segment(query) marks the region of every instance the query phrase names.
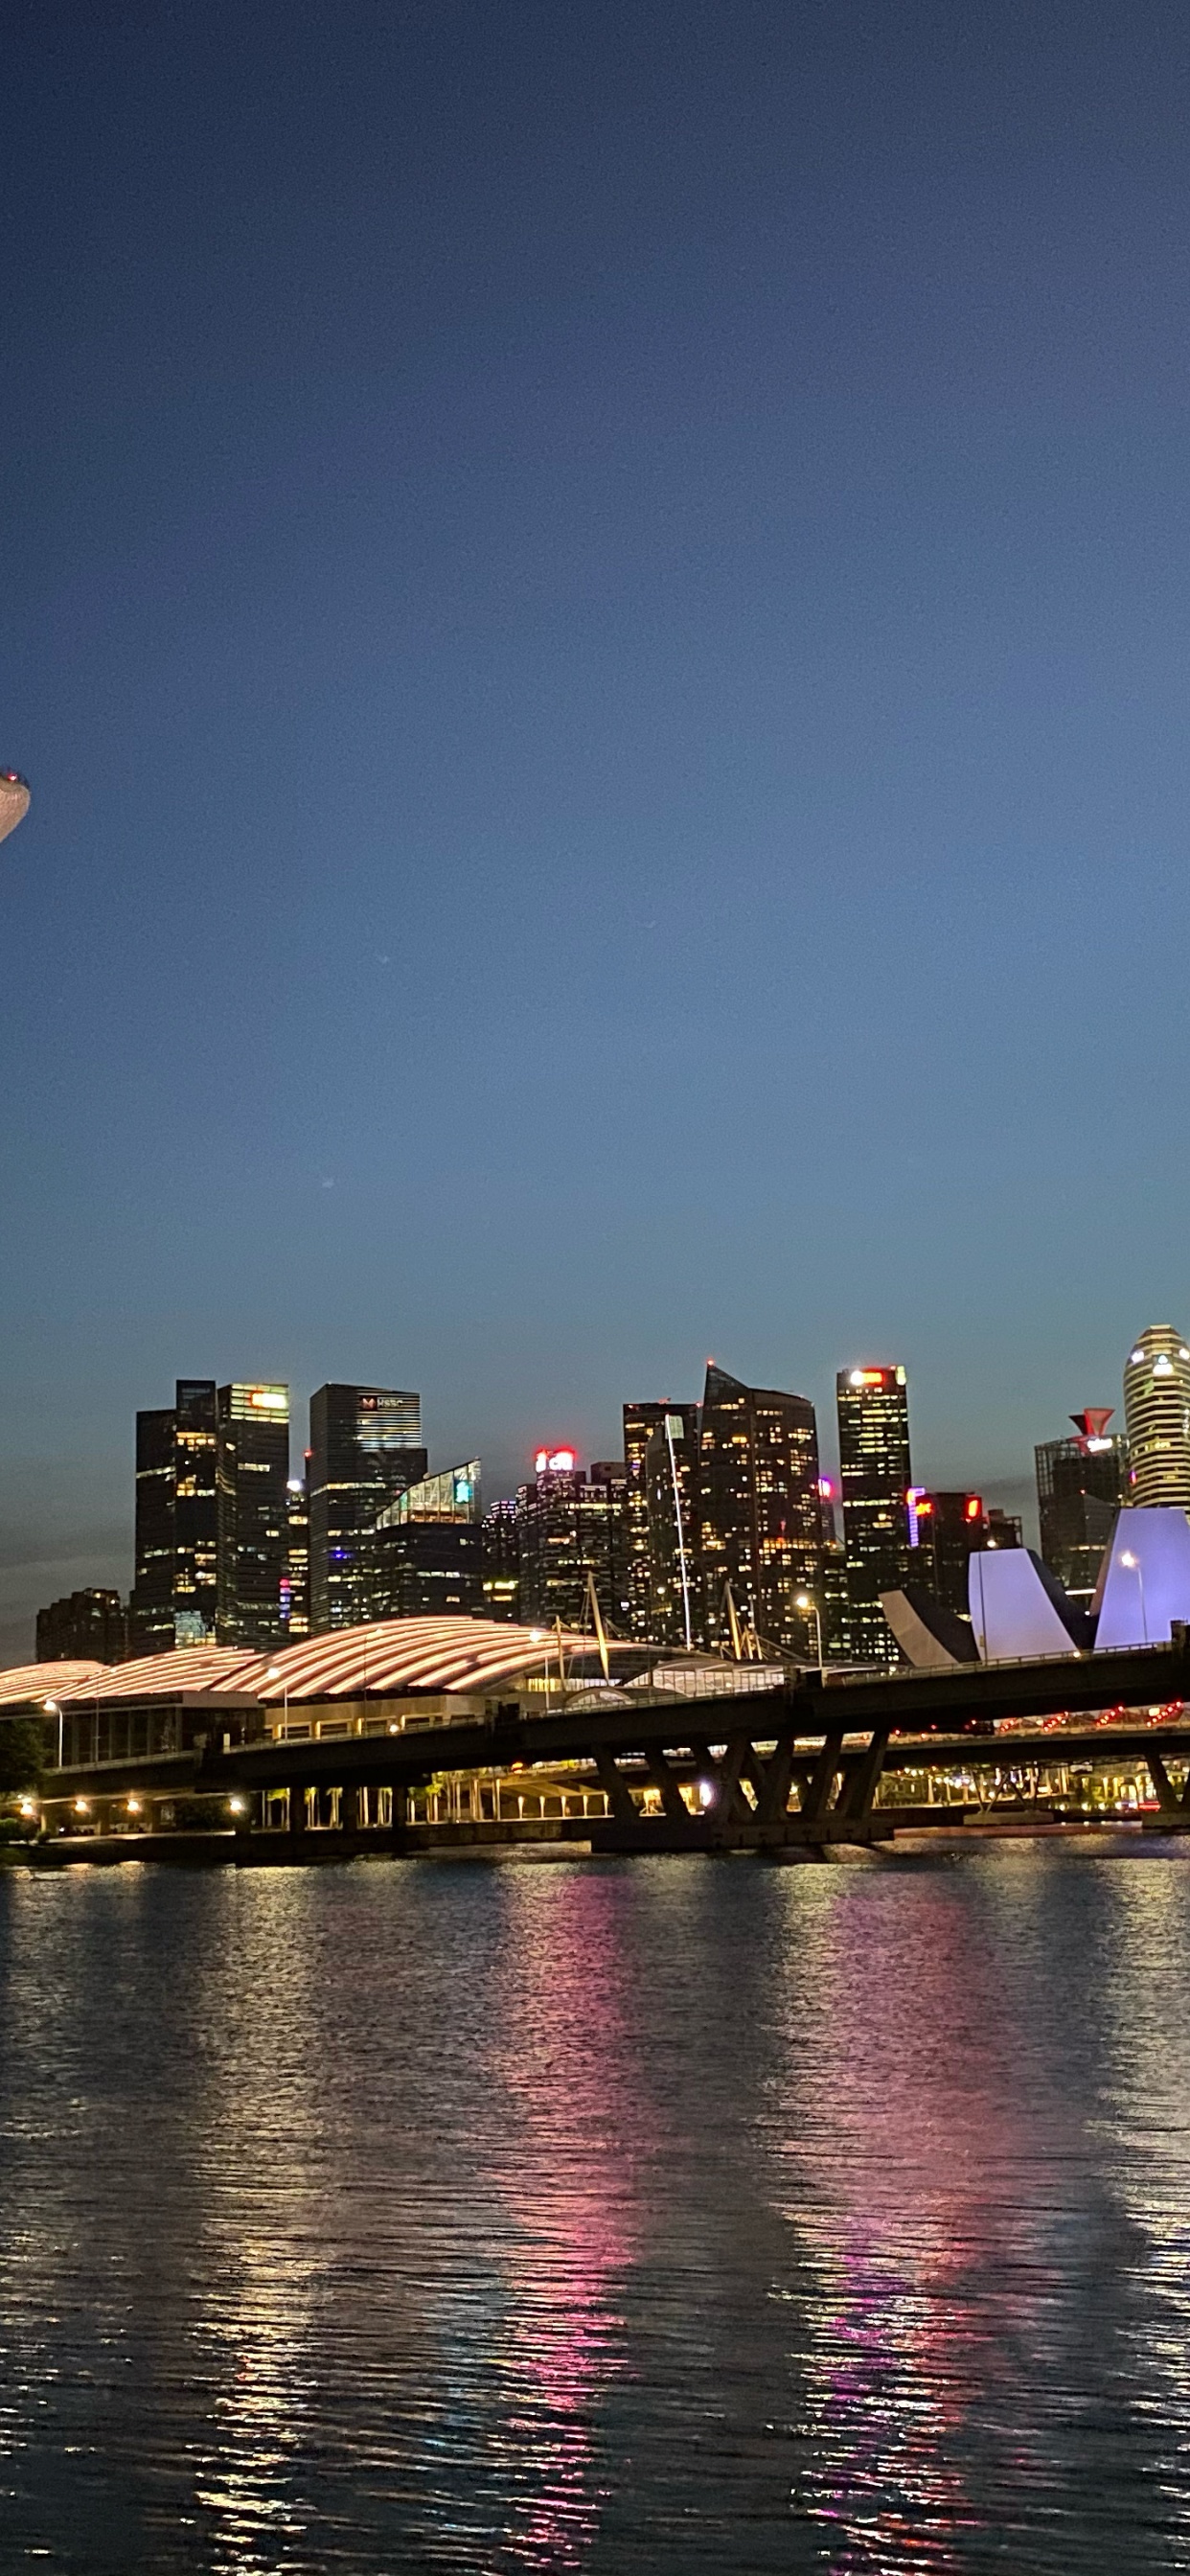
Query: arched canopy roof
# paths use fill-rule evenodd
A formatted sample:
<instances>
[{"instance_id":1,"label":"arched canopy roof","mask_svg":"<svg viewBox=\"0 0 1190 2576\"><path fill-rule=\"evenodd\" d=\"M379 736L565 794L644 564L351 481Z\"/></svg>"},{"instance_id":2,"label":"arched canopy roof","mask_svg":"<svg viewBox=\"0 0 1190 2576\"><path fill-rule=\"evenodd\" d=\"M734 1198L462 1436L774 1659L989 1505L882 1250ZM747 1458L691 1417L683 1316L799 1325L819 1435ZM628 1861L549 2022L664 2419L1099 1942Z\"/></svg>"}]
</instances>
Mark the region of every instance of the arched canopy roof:
<instances>
[{"instance_id":1,"label":"arched canopy roof","mask_svg":"<svg viewBox=\"0 0 1190 2576\"><path fill-rule=\"evenodd\" d=\"M458 1616L393 1619L314 1636L257 1662L236 1685L271 1703L424 1692L479 1693L527 1673L557 1670L558 1631ZM568 1671L572 1662L595 1662L597 1651L593 1637L563 1630L561 1644Z\"/></svg>"},{"instance_id":2,"label":"arched canopy roof","mask_svg":"<svg viewBox=\"0 0 1190 2576\"><path fill-rule=\"evenodd\" d=\"M90 1660L60 1660L18 1667L0 1671L0 1708L42 1703L48 1698L63 1700L77 1695L84 1688L90 1688L96 1679L105 1677L110 1668Z\"/></svg>"},{"instance_id":3,"label":"arched canopy roof","mask_svg":"<svg viewBox=\"0 0 1190 2576\"><path fill-rule=\"evenodd\" d=\"M396 1619L329 1632L267 1655L250 1655L231 1647L197 1646L114 1666L60 1662L0 1671L0 1707L55 1701L89 1703L180 1694L226 1693L274 1704L409 1693L480 1693L529 1673L557 1672L558 1631L464 1617ZM561 1645L566 1668L598 1669L597 1648L590 1634L562 1631ZM609 1646L613 1667L637 1668L640 1649Z\"/></svg>"}]
</instances>

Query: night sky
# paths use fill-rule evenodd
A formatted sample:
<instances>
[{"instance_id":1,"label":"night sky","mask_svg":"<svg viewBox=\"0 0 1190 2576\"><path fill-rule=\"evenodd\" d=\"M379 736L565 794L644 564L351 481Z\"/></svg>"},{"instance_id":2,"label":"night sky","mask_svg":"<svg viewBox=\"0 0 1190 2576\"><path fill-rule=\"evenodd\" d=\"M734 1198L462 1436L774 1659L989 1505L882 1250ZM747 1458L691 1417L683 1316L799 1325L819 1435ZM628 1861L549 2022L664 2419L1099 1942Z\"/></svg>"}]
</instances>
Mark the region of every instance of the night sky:
<instances>
[{"instance_id":1,"label":"night sky","mask_svg":"<svg viewBox=\"0 0 1190 2576\"><path fill-rule=\"evenodd\" d=\"M30 776L33 812L1 850L3 1648L25 1651L33 1605L81 1582L130 1580L133 1410L170 1401L177 1374L287 1377L299 1404L327 1376L419 1387L433 1465L480 1450L489 1495L515 1484L539 1438L613 1455L623 1396L698 1394L705 1362L814 1395L829 1444L835 1367L861 1357L907 1362L919 1476L1015 1492L1073 1407L1116 1401L1128 1342L1150 1320L1190 1323L1190 1200L1185 1183L1190 802L1190 22L1184 8L697 0L568 6L23 1L4 34L1 758Z\"/></svg>"}]
</instances>

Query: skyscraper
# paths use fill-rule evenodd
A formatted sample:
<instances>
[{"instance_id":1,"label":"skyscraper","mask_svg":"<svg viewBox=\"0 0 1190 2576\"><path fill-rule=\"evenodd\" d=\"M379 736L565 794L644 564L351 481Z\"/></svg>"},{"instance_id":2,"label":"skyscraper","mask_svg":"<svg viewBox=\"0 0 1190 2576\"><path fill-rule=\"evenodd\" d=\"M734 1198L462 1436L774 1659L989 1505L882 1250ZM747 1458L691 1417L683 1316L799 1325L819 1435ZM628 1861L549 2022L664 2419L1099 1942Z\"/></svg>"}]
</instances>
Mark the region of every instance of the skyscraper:
<instances>
[{"instance_id":1,"label":"skyscraper","mask_svg":"<svg viewBox=\"0 0 1190 2576\"><path fill-rule=\"evenodd\" d=\"M266 1650L287 1634L282 1618L282 1585L287 1559L287 1489L289 1462L289 1395L285 1385L253 1383L225 1385L217 1393L217 1630L219 1642Z\"/></svg>"},{"instance_id":2,"label":"skyscraper","mask_svg":"<svg viewBox=\"0 0 1190 2576\"><path fill-rule=\"evenodd\" d=\"M860 1662L888 1662L896 1659L896 1648L881 1607L881 1592L902 1588L908 1575L909 1537L907 1500L911 1479L906 1373L903 1366L866 1366L840 1371L836 1379L851 1653Z\"/></svg>"},{"instance_id":3,"label":"skyscraper","mask_svg":"<svg viewBox=\"0 0 1190 2576\"><path fill-rule=\"evenodd\" d=\"M427 1454L420 1444L420 1398L409 1391L335 1383L322 1386L310 1400L310 1623L314 1633L359 1624L369 1618L366 1538L387 1503L426 1474Z\"/></svg>"},{"instance_id":4,"label":"skyscraper","mask_svg":"<svg viewBox=\"0 0 1190 2576\"><path fill-rule=\"evenodd\" d=\"M137 1413L135 1573L130 1622L134 1652L143 1655L215 1640L218 1537L216 1473L217 1432L215 1382L177 1381L174 1408Z\"/></svg>"},{"instance_id":5,"label":"skyscraper","mask_svg":"<svg viewBox=\"0 0 1190 2576\"><path fill-rule=\"evenodd\" d=\"M630 1623L625 1542L625 1471L622 1462L596 1462L589 1471L579 1466L573 1449L561 1448L536 1452L534 1480L521 1489L517 1499L520 1536L520 1618L546 1627L560 1619L564 1627L579 1628L590 1615L589 1580L593 1577L602 1618L609 1629L623 1635Z\"/></svg>"},{"instance_id":6,"label":"skyscraper","mask_svg":"<svg viewBox=\"0 0 1190 2576\"><path fill-rule=\"evenodd\" d=\"M942 1607L965 1619L968 1614L968 1569L971 1555L989 1544L989 1519L979 1494L952 1490L927 1491L919 1487L909 1487L907 1497L908 1581L926 1590Z\"/></svg>"},{"instance_id":7,"label":"skyscraper","mask_svg":"<svg viewBox=\"0 0 1190 2576\"><path fill-rule=\"evenodd\" d=\"M383 1509L369 1538L369 1580L371 1615L376 1618L479 1614L483 1597L483 1548L479 1459L413 1483Z\"/></svg>"},{"instance_id":8,"label":"skyscraper","mask_svg":"<svg viewBox=\"0 0 1190 2576\"><path fill-rule=\"evenodd\" d=\"M700 1641L702 1604L699 1574L699 1409L697 1404L650 1401L623 1405L626 1486L625 1519L630 1626L634 1636L677 1647Z\"/></svg>"},{"instance_id":9,"label":"skyscraper","mask_svg":"<svg viewBox=\"0 0 1190 2576\"><path fill-rule=\"evenodd\" d=\"M286 1493L286 1559L281 1588L281 1625L287 1639L294 1641L308 1634L310 1627L310 1572L308 1470L308 1452L303 1461L302 1476L288 1479Z\"/></svg>"},{"instance_id":10,"label":"skyscraper","mask_svg":"<svg viewBox=\"0 0 1190 2576\"><path fill-rule=\"evenodd\" d=\"M708 1645L728 1644L732 1632L727 1586L740 1623L752 1626L763 1647L808 1660L817 1660L817 1630L812 1609L799 1607L800 1594L819 1609L823 1542L816 1419L812 1402L794 1393L749 1387L712 1363L707 1368L700 1431L699 1480L703 1636Z\"/></svg>"},{"instance_id":11,"label":"skyscraper","mask_svg":"<svg viewBox=\"0 0 1190 2576\"><path fill-rule=\"evenodd\" d=\"M218 1531L216 1386L214 1381L177 1381L175 1410L174 1557L174 1626L176 1646L209 1643L216 1639Z\"/></svg>"},{"instance_id":12,"label":"skyscraper","mask_svg":"<svg viewBox=\"0 0 1190 2576\"><path fill-rule=\"evenodd\" d=\"M171 1409L138 1410L136 1418L134 1586L129 1607L132 1654L142 1656L174 1650L175 1412Z\"/></svg>"},{"instance_id":13,"label":"skyscraper","mask_svg":"<svg viewBox=\"0 0 1190 2576\"><path fill-rule=\"evenodd\" d=\"M93 1660L110 1665L125 1661L128 1651L128 1615L118 1591L90 1586L57 1600L36 1613L36 1661Z\"/></svg>"},{"instance_id":14,"label":"skyscraper","mask_svg":"<svg viewBox=\"0 0 1190 2576\"><path fill-rule=\"evenodd\" d=\"M1124 1372L1125 1421L1129 1455L1130 1499L1134 1504L1190 1506L1190 1349L1172 1325L1147 1327L1131 1350Z\"/></svg>"},{"instance_id":15,"label":"skyscraper","mask_svg":"<svg viewBox=\"0 0 1190 2576\"><path fill-rule=\"evenodd\" d=\"M177 1381L173 1408L138 1412L136 1419L136 1503L135 1582L130 1609L131 1649L137 1656L220 1640L267 1647L279 1638L285 1483L288 1463L288 1393L285 1387L247 1384L216 1389L214 1380Z\"/></svg>"},{"instance_id":16,"label":"skyscraper","mask_svg":"<svg viewBox=\"0 0 1190 2576\"><path fill-rule=\"evenodd\" d=\"M482 1524L482 1572L483 1614L489 1618L515 1622L520 1619L521 1509L516 1497L497 1500L485 1513Z\"/></svg>"}]
</instances>

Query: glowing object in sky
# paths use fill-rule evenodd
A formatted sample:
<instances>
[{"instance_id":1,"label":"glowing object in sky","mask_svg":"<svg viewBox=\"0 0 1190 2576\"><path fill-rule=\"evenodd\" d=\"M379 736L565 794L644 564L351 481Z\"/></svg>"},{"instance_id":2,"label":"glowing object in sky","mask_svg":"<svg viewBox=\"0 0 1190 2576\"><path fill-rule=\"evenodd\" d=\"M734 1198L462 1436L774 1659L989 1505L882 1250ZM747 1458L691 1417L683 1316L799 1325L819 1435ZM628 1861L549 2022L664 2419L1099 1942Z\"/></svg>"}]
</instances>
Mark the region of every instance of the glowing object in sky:
<instances>
[{"instance_id":1,"label":"glowing object in sky","mask_svg":"<svg viewBox=\"0 0 1190 2576\"><path fill-rule=\"evenodd\" d=\"M0 768L0 840L4 839L24 818L29 808L30 792L27 782L14 770Z\"/></svg>"}]
</instances>

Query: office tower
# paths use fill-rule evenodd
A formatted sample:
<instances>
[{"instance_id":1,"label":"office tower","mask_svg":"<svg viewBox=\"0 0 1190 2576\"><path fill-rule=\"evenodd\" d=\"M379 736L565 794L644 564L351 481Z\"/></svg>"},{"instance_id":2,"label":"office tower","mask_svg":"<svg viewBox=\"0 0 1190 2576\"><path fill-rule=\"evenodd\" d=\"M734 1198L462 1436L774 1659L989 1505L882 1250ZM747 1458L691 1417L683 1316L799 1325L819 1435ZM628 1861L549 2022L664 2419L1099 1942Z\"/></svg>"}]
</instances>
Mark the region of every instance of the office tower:
<instances>
[{"instance_id":1,"label":"office tower","mask_svg":"<svg viewBox=\"0 0 1190 2576\"><path fill-rule=\"evenodd\" d=\"M851 1650L856 1661L885 1663L896 1660L897 1650L881 1609L881 1593L903 1587L908 1575L908 1493L911 1481L906 1372L902 1366L865 1366L838 1372L837 1389L841 1476L848 1583Z\"/></svg>"},{"instance_id":2,"label":"office tower","mask_svg":"<svg viewBox=\"0 0 1190 2576\"><path fill-rule=\"evenodd\" d=\"M287 1553L287 1490L289 1463L289 1394L285 1385L256 1383L223 1386L217 1392L217 1633L219 1642L265 1651L283 1639L282 1589Z\"/></svg>"},{"instance_id":3,"label":"office tower","mask_svg":"<svg viewBox=\"0 0 1190 2576\"><path fill-rule=\"evenodd\" d=\"M1173 1326L1159 1325L1146 1328L1131 1351L1124 1372L1125 1422L1129 1456L1130 1499L1133 1504L1190 1506L1190 1349Z\"/></svg>"},{"instance_id":4,"label":"office tower","mask_svg":"<svg viewBox=\"0 0 1190 2576\"><path fill-rule=\"evenodd\" d=\"M1024 1544L1022 1516L1009 1513L997 1506L988 1506L986 1547L993 1549L1020 1549Z\"/></svg>"},{"instance_id":5,"label":"office tower","mask_svg":"<svg viewBox=\"0 0 1190 2576\"><path fill-rule=\"evenodd\" d=\"M645 1459L649 1441L663 1420L668 1407L659 1401L626 1402L622 1409L625 1461L625 1545L630 1627L633 1635L648 1638L651 1602L648 1510Z\"/></svg>"},{"instance_id":6,"label":"office tower","mask_svg":"<svg viewBox=\"0 0 1190 2576\"><path fill-rule=\"evenodd\" d=\"M1123 1434L1109 1435L1106 1429L1113 1408L1088 1408L1072 1417L1076 1434L1036 1446L1035 1454L1041 1549L1042 1558L1070 1594L1087 1601L1093 1595L1119 1507L1129 1499L1127 1441Z\"/></svg>"},{"instance_id":7,"label":"office tower","mask_svg":"<svg viewBox=\"0 0 1190 2576\"><path fill-rule=\"evenodd\" d=\"M128 1614L118 1591L88 1586L50 1604L36 1613L36 1661L91 1660L114 1665L126 1660L128 1652Z\"/></svg>"},{"instance_id":8,"label":"office tower","mask_svg":"<svg viewBox=\"0 0 1190 2576\"><path fill-rule=\"evenodd\" d=\"M516 1623L520 1618L521 1510L516 1498L500 1499L485 1513L482 1524L482 1579L484 1617Z\"/></svg>"},{"instance_id":9,"label":"office tower","mask_svg":"<svg viewBox=\"0 0 1190 2576\"><path fill-rule=\"evenodd\" d=\"M731 1646L733 1604L738 1624L755 1632L763 1650L809 1661L817 1661L823 1545L817 1432L813 1404L800 1395L746 1385L708 1362L701 1418L699 1482L703 1636L707 1645ZM799 1596L814 1607L800 1607Z\"/></svg>"},{"instance_id":10,"label":"office tower","mask_svg":"<svg viewBox=\"0 0 1190 2576\"><path fill-rule=\"evenodd\" d=\"M821 1659L825 1662L846 1662L850 1655L845 1550L836 1530L835 1489L830 1478L824 1475L819 1480L822 1561L818 1590L814 1602L819 1621L813 1642L816 1650L821 1644Z\"/></svg>"},{"instance_id":11,"label":"office tower","mask_svg":"<svg viewBox=\"0 0 1190 2576\"><path fill-rule=\"evenodd\" d=\"M311 1399L309 1488L310 1614L313 1633L360 1624L369 1617L365 1539L388 1502L425 1476L429 1458L420 1444L420 1399L409 1391L335 1383L322 1386Z\"/></svg>"},{"instance_id":12,"label":"office tower","mask_svg":"<svg viewBox=\"0 0 1190 2576\"><path fill-rule=\"evenodd\" d=\"M133 1654L138 1657L175 1649L174 1603L175 1415L172 1409L137 1411L136 1430L134 1586L130 1604L130 1628Z\"/></svg>"},{"instance_id":13,"label":"office tower","mask_svg":"<svg viewBox=\"0 0 1190 2576\"><path fill-rule=\"evenodd\" d=\"M281 1626L287 1641L294 1641L308 1634L310 1627L310 1570L308 1475L309 1455L305 1454L302 1477L286 1480L285 1565L281 1586Z\"/></svg>"},{"instance_id":14,"label":"office tower","mask_svg":"<svg viewBox=\"0 0 1190 2576\"><path fill-rule=\"evenodd\" d=\"M214 1381L177 1381L174 1408L137 1413L135 1581L130 1612L134 1652L143 1655L215 1640L218 1544L216 1391Z\"/></svg>"},{"instance_id":15,"label":"office tower","mask_svg":"<svg viewBox=\"0 0 1190 2576\"><path fill-rule=\"evenodd\" d=\"M573 1449L542 1449L535 1454L535 1478L517 1495L520 1530L520 1617L530 1624L577 1627L590 1619L589 1579L593 1577L602 1619L610 1632L625 1634L630 1616L625 1535L626 1474L622 1462L598 1462L588 1471L578 1465Z\"/></svg>"},{"instance_id":16,"label":"office tower","mask_svg":"<svg viewBox=\"0 0 1190 2576\"><path fill-rule=\"evenodd\" d=\"M216 1641L218 1532L216 1387L214 1381L177 1381L175 1410L174 1549L174 1632L177 1646Z\"/></svg>"},{"instance_id":17,"label":"office tower","mask_svg":"<svg viewBox=\"0 0 1190 2576\"><path fill-rule=\"evenodd\" d=\"M996 1542L991 1539L988 1515L979 1494L953 1490L931 1491L910 1486L907 1497L908 1581L926 1591L945 1609L965 1619L968 1614L968 1568L972 1553Z\"/></svg>"},{"instance_id":18,"label":"office tower","mask_svg":"<svg viewBox=\"0 0 1190 2576\"><path fill-rule=\"evenodd\" d=\"M634 1636L657 1643L679 1646L700 1642L702 1605L699 1572L699 1409L696 1403L648 1402L626 1403L623 1408L625 1455L625 1531L630 1628Z\"/></svg>"},{"instance_id":19,"label":"office tower","mask_svg":"<svg viewBox=\"0 0 1190 2576\"><path fill-rule=\"evenodd\" d=\"M384 1508L371 1534L369 1550L369 1590L373 1618L479 1615L483 1599L483 1543L480 1494L480 1463L477 1459L414 1483Z\"/></svg>"}]
</instances>

